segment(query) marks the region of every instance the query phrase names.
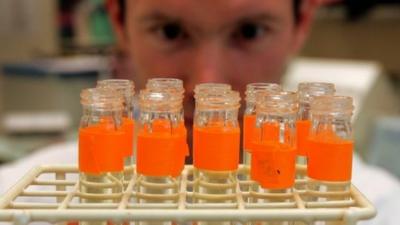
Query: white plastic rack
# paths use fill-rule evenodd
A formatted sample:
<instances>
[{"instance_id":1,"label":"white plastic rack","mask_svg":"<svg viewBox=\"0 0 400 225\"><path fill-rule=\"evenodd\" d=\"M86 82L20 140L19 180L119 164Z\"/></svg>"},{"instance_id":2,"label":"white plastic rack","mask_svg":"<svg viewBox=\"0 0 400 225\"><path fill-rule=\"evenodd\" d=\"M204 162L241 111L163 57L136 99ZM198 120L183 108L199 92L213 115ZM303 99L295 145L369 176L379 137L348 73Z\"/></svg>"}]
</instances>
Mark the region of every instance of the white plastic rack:
<instances>
[{"instance_id":1,"label":"white plastic rack","mask_svg":"<svg viewBox=\"0 0 400 225\"><path fill-rule=\"evenodd\" d=\"M0 221L7 221L19 225L23 225L38 221L52 223L61 223L75 221L109 221L116 223L130 221L170 221L174 223L183 224L195 221L230 221L245 224L255 221L294 221L298 224L311 224L317 221L329 221L341 224L355 224L359 221L372 218L376 215L376 211L372 204L352 185L350 191L351 199L320 202L307 202L303 200L311 196L338 196L338 193L329 193L308 192L302 188L310 181L303 179L296 179L296 188L290 193L258 193L248 188L256 183L247 179L250 170L244 166L240 166L236 191L231 194L222 194L213 198L232 200L228 203L196 203L191 200L197 198L206 199L210 196L193 193L193 166L186 166L178 183L174 187L180 188L176 194L142 194L135 192L135 186L138 180L134 173L132 179L125 184L126 188L122 194L114 197L116 201L109 203L79 203L79 193L78 170L76 166L45 165L34 168L29 172L4 195L0 199ZM168 203L138 203L140 198L172 200ZM254 196L272 201L254 202L248 200ZM297 165L297 175L305 174L305 168ZM134 168L126 168L125 172L134 171ZM166 188L159 184L158 188Z\"/></svg>"}]
</instances>

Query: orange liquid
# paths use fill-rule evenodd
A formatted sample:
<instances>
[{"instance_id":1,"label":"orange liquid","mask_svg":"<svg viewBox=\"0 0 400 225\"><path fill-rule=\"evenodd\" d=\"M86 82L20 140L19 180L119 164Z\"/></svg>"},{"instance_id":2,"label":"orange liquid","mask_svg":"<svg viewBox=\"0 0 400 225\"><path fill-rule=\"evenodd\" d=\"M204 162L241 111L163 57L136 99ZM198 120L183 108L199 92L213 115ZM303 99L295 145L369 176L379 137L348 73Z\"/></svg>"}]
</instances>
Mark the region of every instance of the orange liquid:
<instances>
[{"instance_id":1,"label":"orange liquid","mask_svg":"<svg viewBox=\"0 0 400 225\"><path fill-rule=\"evenodd\" d=\"M236 127L213 126L211 127L198 127L194 126L193 133L193 154L194 166L199 169L221 171L226 171L237 170L239 162L240 138L240 128Z\"/></svg>"},{"instance_id":2,"label":"orange liquid","mask_svg":"<svg viewBox=\"0 0 400 225\"><path fill-rule=\"evenodd\" d=\"M153 133L172 133L172 134L180 136L180 145L179 145L182 152L185 156L189 156L190 153L189 148L187 142L187 130L185 126L183 121L179 123L176 127L172 127L172 125L170 121L165 119L154 119L152 123L152 127Z\"/></svg>"},{"instance_id":3,"label":"orange liquid","mask_svg":"<svg viewBox=\"0 0 400 225\"><path fill-rule=\"evenodd\" d=\"M254 143L254 148L252 153L251 168L251 178L256 181L260 183L263 188L276 189L283 189L292 187L294 185L295 175L295 164L296 150L288 145L279 143L272 141L267 141L265 142Z\"/></svg>"},{"instance_id":4,"label":"orange liquid","mask_svg":"<svg viewBox=\"0 0 400 225\"><path fill-rule=\"evenodd\" d=\"M266 141L279 142L279 138L280 134L279 125L277 122L266 122L268 123L264 123L262 127L263 128L261 136L262 137L262 141Z\"/></svg>"},{"instance_id":5,"label":"orange liquid","mask_svg":"<svg viewBox=\"0 0 400 225\"><path fill-rule=\"evenodd\" d=\"M254 115L244 115L243 132L243 142L244 150L247 151L250 149L251 149L251 144L253 140L252 140L254 137L254 131L256 124L256 116Z\"/></svg>"},{"instance_id":6,"label":"orange liquid","mask_svg":"<svg viewBox=\"0 0 400 225\"><path fill-rule=\"evenodd\" d=\"M126 141L126 134L122 129L116 130L110 129L110 126L106 124L99 124L92 126L79 129L79 170L82 172L96 174L104 172L117 172L123 170L123 159L122 150L124 149Z\"/></svg>"},{"instance_id":7,"label":"orange liquid","mask_svg":"<svg viewBox=\"0 0 400 225\"><path fill-rule=\"evenodd\" d=\"M133 155L133 150L134 142L133 144L134 132L134 120L129 118L123 118L122 128L125 132L126 136L125 141L126 146L124 148L124 157L129 157Z\"/></svg>"},{"instance_id":8,"label":"orange liquid","mask_svg":"<svg viewBox=\"0 0 400 225\"><path fill-rule=\"evenodd\" d=\"M182 123L177 127L171 128L170 121L161 119L153 121L152 126L152 134L144 129L140 131L138 135L137 170L140 173L147 176L171 176L175 177L181 174L184 167L185 155L186 157L188 151L188 146L186 142L186 129Z\"/></svg>"},{"instance_id":9,"label":"orange liquid","mask_svg":"<svg viewBox=\"0 0 400 225\"><path fill-rule=\"evenodd\" d=\"M262 125L262 129L260 128L254 127L252 135L253 135L250 146L250 153L254 147L253 145L261 141L266 141L279 142L280 131L279 128L279 124L275 122L267 122Z\"/></svg>"},{"instance_id":10,"label":"orange liquid","mask_svg":"<svg viewBox=\"0 0 400 225\"><path fill-rule=\"evenodd\" d=\"M181 141L180 145L182 154L186 157L190 155L189 147L187 143L187 130L184 124L184 122L181 122L176 129L175 132L180 134L184 136L179 140Z\"/></svg>"},{"instance_id":11,"label":"orange liquid","mask_svg":"<svg viewBox=\"0 0 400 225\"><path fill-rule=\"evenodd\" d=\"M344 140L339 139L338 137L334 137L330 134L327 133L320 136L311 138L309 140L308 165L308 176L314 179L326 181L347 181L351 180L352 170L352 153L354 145L352 141Z\"/></svg>"},{"instance_id":12,"label":"orange liquid","mask_svg":"<svg viewBox=\"0 0 400 225\"><path fill-rule=\"evenodd\" d=\"M296 123L296 128L297 148L297 154L301 156L307 156L307 152L309 148L308 143L308 139L311 126L311 121L307 120L298 120Z\"/></svg>"}]
</instances>

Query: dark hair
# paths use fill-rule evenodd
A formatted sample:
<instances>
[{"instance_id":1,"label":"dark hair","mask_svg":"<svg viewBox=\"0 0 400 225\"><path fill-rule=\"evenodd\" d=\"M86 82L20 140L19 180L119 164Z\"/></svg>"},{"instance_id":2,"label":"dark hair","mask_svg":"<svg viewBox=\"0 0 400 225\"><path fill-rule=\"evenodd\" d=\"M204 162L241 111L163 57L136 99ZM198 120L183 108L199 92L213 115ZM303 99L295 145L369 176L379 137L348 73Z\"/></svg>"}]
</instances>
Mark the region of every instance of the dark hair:
<instances>
[{"instance_id":1,"label":"dark hair","mask_svg":"<svg viewBox=\"0 0 400 225\"><path fill-rule=\"evenodd\" d=\"M293 12L294 18L296 23L298 23L300 19L300 15L301 1L303 0L294 0L293 3Z\"/></svg>"},{"instance_id":2,"label":"dark hair","mask_svg":"<svg viewBox=\"0 0 400 225\"><path fill-rule=\"evenodd\" d=\"M121 12L119 16L120 16L119 21L123 23L125 18L125 9L124 11L126 4L125 0L118 0L120 9L121 9Z\"/></svg>"},{"instance_id":3,"label":"dark hair","mask_svg":"<svg viewBox=\"0 0 400 225\"><path fill-rule=\"evenodd\" d=\"M300 19L300 13L301 1L303 0L293 0L293 12L294 18L296 23L298 23ZM124 22L125 14L125 9L124 11L126 4L126 0L118 0L119 2L120 9L122 9L120 14L120 18L119 18L122 23Z\"/></svg>"}]
</instances>

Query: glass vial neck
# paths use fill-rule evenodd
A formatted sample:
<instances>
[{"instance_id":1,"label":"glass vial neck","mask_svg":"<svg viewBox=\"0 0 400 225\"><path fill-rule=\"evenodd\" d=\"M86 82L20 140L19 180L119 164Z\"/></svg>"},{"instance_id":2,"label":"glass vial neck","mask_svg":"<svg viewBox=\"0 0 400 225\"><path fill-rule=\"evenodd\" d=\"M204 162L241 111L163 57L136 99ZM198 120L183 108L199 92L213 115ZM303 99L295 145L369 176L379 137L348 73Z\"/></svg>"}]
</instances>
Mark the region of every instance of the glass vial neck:
<instances>
[{"instance_id":1,"label":"glass vial neck","mask_svg":"<svg viewBox=\"0 0 400 225\"><path fill-rule=\"evenodd\" d=\"M256 110L258 114L272 114L277 115L296 114L298 109L298 101L297 94L294 92L280 92L276 93L270 93L260 94L257 98L256 106Z\"/></svg>"},{"instance_id":2,"label":"glass vial neck","mask_svg":"<svg viewBox=\"0 0 400 225\"><path fill-rule=\"evenodd\" d=\"M176 93L183 96L184 92L183 81L179 79L173 78L152 78L147 81L146 88L148 91L161 92L167 92Z\"/></svg>"},{"instance_id":3,"label":"glass vial neck","mask_svg":"<svg viewBox=\"0 0 400 225\"><path fill-rule=\"evenodd\" d=\"M182 109L183 96L175 93L146 90L148 89L144 90L141 90L140 93L139 98L139 102L140 110L144 112L157 112L161 113L176 112L180 112Z\"/></svg>"},{"instance_id":4,"label":"glass vial neck","mask_svg":"<svg viewBox=\"0 0 400 225\"><path fill-rule=\"evenodd\" d=\"M239 109L240 105L240 96L238 92L230 90L217 91L214 89L208 89L199 93L195 96L196 104L196 110L217 110L215 111L222 110L235 110Z\"/></svg>"},{"instance_id":5,"label":"glass vial neck","mask_svg":"<svg viewBox=\"0 0 400 225\"><path fill-rule=\"evenodd\" d=\"M231 91L231 85L223 83L202 83L197 85L196 85L194 90L195 98L200 94L200 95L206 93L214 92L219 93L223 93Z\"/></svg>"},{"instance_id":6,"label":"glass vial neck","mask_svg":"<svg viewBox=\"0 0 400 225\"><path fill-rule=\"evenodd\" d=\"M353 99L351 97L345 96L317 96L311 103L311 115L323 115L337 117L351 117L354 109L353 103Z\"/></svg>"},{"instance_id":7,"label":"glass vial neck","mask_svg":"<svg viewBox=\"0 0 400 225\"><path fill-rule=\"evenodd\" d=\"M278 92L282 91L282 87L278 84L274 83L251 83L246 86L246 93L245 91L246 99L245 97L246 102L256 103L256 100L257 93L271 93Z\"/></svg>"},{"instance_id":8,"label":"glass vial neck","mask_svg":"<svg viewBox=\"0 0 400 225\"><path fill-rule=\"evenodd\" d=\"M314 97L318 96L329 95L334 95L335 93L335 87L333 83L315 82L302 82L304 83L299 83L298 88L299 103L311 103Z\"/></svg>"},{"instance_id":9,"label":"glass vial neck","mask_svg":"<svg viewBox=\"0 0 400 225\"><path fill-rule=\"evenodd\" d=\"M81 119L80 127L83 128L93 125L102 124L101 129L109 130L113 130L118 128L121 126L122 120L123 101L122 97L118 93L114 92L110 89L93 88L89 89L84 89L81 93L81 103L83 107L83 115Z\"/></svg>"},{"instance_id":10,"label":"glass vial neck","mask_svg":"<svg viewBox=\"0 0 400 225\"><path fill-rule=\"evenodd\" d=\"M333 142L337 143L346 140L352 140L352 134L351 117L354 109L352 97L342 96L320 96L315 98L311 105L311 117L312 127L310 135L310 138L317 140L328 142Z\"/></svg>"},{"instance_id":11,"label":"glass vial neck","mask_svg":"<svg viewBox=\"0 0 400 225\"><path fill-rule=\"evenodd\" d=\"M279 92L282 91L282 87L278 84L274 83L251 83L246 86L245 98L246 102L245 115L254 115L256 112L256 105L257 95L271 93Z\"/></svg>"},{"instance_id":12,"label":"glass vial neck","mask_svg":"<svg viewBox=\"0 0 400 225\"><path fill-rule=\"evenodd\" d=\"M135 87L133 81L124 79L105 79L107 80L102 80L97 82L97 86L98 88L109 89L121 95L123 99L124 110L123 111L124 116L128 117L129 118L133 118L134 97L135 93Z\"/></svg>"},{"instance_id":13,"label":"glass vial neck","mask_svg":"<svg viewBox=\"0 0 400 225\"><path fill-rule=\"evenodd\" d=\"M234 127L238 127L238 110L240 106L240 97L238 92L230 90L228 91L217 91L210 89L197 94L195 97L196 103L195 109L194 126L203 127Z\"/></svg>"},{"instance_id":14,"label":"glass vial neck","mask_svg":"<svg viewBox=\"0 0 400 225\"><path fill-rule=\"evenodd\" d=\"M89 89L85 89L81 92L80 97L81 95L81 103L84 108L90 109L94 111L122 111L123 107L123 99L121 95L112 91L112 89L90 88Z\"/></svg>"},{"instance_id":15,"label":"glass vial neck","mask_svg":"<svg viewBox=\"0 0 400 225\"><path fill-rule=\"evenodd\" d=\"M123 92L126 96L130 96L134 95L135 91L135 89L134 82L130 80L124 79L107 79L105 80L101 80L97 82L97 87L102 88L110 88L119 90L123 91Z\"/></svg>"},{"instance_id":16,"label":"glass vial neck","mask_svg":"<svg viewBox=\"0 0 400 225\"><path fill-rule=\"evenodd\" d=\"M313 100L315 97L320 96L329 95L333 96L335 92L335 88L334 84L330 83L314 82L303 82L298 85L299 106L298 119L299 120L309 120L310 118L310 104Z\"/></svg>"}]
</instances>

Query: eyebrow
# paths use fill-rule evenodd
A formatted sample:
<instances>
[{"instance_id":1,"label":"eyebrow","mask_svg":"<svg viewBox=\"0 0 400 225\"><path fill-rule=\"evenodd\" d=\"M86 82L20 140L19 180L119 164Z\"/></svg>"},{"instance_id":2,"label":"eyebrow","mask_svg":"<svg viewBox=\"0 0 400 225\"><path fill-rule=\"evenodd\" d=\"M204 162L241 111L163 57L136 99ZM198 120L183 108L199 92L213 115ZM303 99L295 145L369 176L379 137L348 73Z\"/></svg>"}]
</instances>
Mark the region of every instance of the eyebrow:
<instances>
[{"instance_id":1,"label":"eyebrow","mask_svg":"<svg viewBox=\"0 0 400 225\"><path fill-rule=\"evenodd\" d=\"M180 17L168 15L159 11L154 11L152 12L139 17L139 21L142 22L150 22L167 21L165 20L172 21L181 21Z\"/></svg>"},{"instance_id":2,"label":"eyebrow","mask_svg":"<svg viewBox=\"0 0 400 225\"><path fill-rule=\"evenodd\" d=\"M154 11L149 13L148 13L140 17L139 16L139 20L145 22L149 21L170 20L182 20L177 16L173 16L163 12L159 11ZM259 20L272 21L280 20L279 19L278 17L271 14L269 13L261 12L259 13L254 13L247 15L241 16L235 21Z\"/></svg>"},{"instance_id":3,"label":"eyebrow","mask_svg":"<svg viewBox=\"0 0 400 225\"><path fill-rule=\"evenodd\" d=\"M230 27L239 24L256 21L264 22L268 22L270 24L279 24L280 20L281 19L277 16L270 13L264 12L257 12L253 13L249 13L241 16L239 16L232 21L229 21L222 26L221 29L225 29L226 27ZM184 21L184 19L178 16L174 15L170 15L167 13L159 11L153 11L151 12L141 16L139 16L139 22L144 23L153 23L169 21L172 22L176 22L180 23L180 22ZM198 27L197 30L199 30Z\"/></svg>"},{"instance_id":4,"label":"eyebrow","mask_svg":"<svg viewBox=\"0 0 400 225\"><path fill-rule=\"evenodd\" d=\"M238 21L255 20L272 21L278 21L280 20L278 16L273 15L270 13L263 12L259 13L255 13L247 15L240 17Z\"/></svg>"},{"instance_id":5,"label":"eyebrow","mask_svg":"<svg viewBox=\"0 0 400 225\"><path fill-rule=\"evenodd\" d=\"M224 26L220 29L227 29L227 28L239 26L248 23L255 23L253 22L261 23L265 24L265 25L275 29L279 27L282 23L282 19L278 16L271 13L265 12L253 12L251 13L243 13L243 15L240 15L233 20L234 21L229 21L228 23L223 25Z\"/></svg>"}]
</instances>

